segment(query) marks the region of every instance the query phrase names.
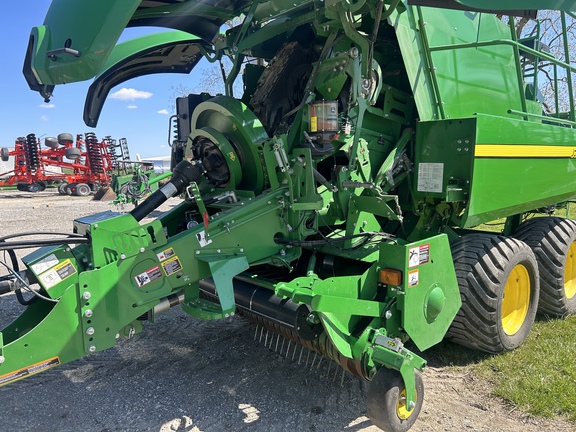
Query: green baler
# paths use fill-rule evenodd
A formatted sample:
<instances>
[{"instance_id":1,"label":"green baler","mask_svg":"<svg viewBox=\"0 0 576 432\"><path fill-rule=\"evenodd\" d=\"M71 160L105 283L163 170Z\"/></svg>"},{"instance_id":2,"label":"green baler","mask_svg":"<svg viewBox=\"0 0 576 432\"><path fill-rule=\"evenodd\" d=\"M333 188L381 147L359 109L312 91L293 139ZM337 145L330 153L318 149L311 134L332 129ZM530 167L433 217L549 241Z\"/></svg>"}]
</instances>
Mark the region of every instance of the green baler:
<instances>
[{"instance_id":1,"label":"green baler","mask_svg":"<svg viewBox=\"0 0 576 432\"><path fill-rule=\"evenodd\" d=\"M126 215L109 212L74 220L73 234L63 240L25 242L3 237L0 249L10 251L14 269L0 280L1 291L15 291L26 311L0 333L0 386L114 345L117 339L139 333L143 322L176 305L199 319L225 319L236 313L338 362L344 369L369 381L366 410L374 424L386 431L406 431L413 425L422 407L424 391L421 373L426 363L410 346L422 351L447 338L465 346L496 354L518 347L527 337L537 312L560 316L576 312L576 222L549 215L576 195L576 127L568 43L559 57L545 50L537 30L524 39L516 27L535 19L540 1L376 1L241 1L105 0L89 3L72 0L54 0L43 25L32 30L23 71L30 87L49 100L56 85L94 78L86 99L84 118L88 126L95 126L110 88L139 75L168 72L189 73L201 58L220 63L227 56L232 67L222 68L226 95L193 94L178 99L171 180ZM136 26L158 26L172 30L116 44L123 29ZM576 1L551 1L546 7L557 10L563 42ZM551 103L544 104L537 89L546 67L554 70ZM158 205L178 195L182 203L152 222L142 222ZM18 271L13 248L43 245L23 260L27 270ZM504 219L500 235L483 231L480 224ZM570 89L567 102L558 97L563 82ZM33 298L25 300L21 290L33 290Z\"/></svg>"}]
</instances>

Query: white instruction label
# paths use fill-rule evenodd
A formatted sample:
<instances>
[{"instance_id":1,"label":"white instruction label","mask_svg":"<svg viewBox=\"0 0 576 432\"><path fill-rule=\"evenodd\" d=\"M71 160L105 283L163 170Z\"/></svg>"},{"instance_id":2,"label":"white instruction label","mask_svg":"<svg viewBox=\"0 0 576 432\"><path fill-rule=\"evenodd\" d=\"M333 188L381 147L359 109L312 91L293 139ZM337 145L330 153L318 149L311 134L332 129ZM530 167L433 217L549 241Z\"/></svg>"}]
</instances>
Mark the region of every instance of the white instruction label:
<instances>
[{"instance_id":1,"label":"white instruction label","mask_svg":"<svg viewBox=\"0 0 576 432\"><path fill-rule=\"evenodd\" d=\"M418 169L418 178L417 191L422 192L430 192L439 193L443 192L443 173L444 163L420 163Z\"/></svg>"},{"instance_id":2,"label":"white instruction label","mask_svg":"<svg viewBox=\"0 0 576 432\"><path fill-rule=\"evenodd\" d=\"M43 273L45 271L53 267L59 263L57 262L59 262L57 258L54 254L51 254L31 266L33 272L37 274Z\"/></svg>"}]
</instances>

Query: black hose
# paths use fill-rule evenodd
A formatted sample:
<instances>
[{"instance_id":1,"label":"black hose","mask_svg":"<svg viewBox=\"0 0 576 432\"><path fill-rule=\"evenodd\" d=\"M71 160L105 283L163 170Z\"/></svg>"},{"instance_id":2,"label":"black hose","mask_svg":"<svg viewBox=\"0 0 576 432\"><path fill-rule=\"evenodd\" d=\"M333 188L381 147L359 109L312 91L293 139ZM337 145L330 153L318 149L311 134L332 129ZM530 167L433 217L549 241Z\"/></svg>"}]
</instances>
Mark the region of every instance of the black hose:
<instances>
[{"instance_id":1,"label":"black hose","mask_svg":"<svg viewBox=\"0 0 576 432\"><path fill-rule=\"evenodd\" d=\"M200 180L203 170L199 164L193 164L185 160L179 163L172 171L172 176L170 181L160 189L156 191L139 205L133 209L130 213L138 222L143 219L167 200L172 197L181 193L191 182Z\"/></svg>"}]
</instances>

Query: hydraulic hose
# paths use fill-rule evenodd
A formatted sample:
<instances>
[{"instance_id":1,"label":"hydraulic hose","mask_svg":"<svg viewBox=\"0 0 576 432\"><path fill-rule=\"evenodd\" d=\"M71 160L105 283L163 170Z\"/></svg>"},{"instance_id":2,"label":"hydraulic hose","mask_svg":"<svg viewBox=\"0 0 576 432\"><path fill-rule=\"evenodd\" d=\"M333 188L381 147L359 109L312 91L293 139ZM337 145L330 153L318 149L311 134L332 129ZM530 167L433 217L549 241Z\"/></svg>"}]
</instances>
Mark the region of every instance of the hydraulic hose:
<instances>
[{"instance_id":1,"label":"hydraulic hose","mask_svg":"<svg viewBox=\"0 0 576 432\"><path fill-rule=\"evenodd\" d=\"M200 180L203 170L200 165L191 163L185 160L179 163L173 170L171 180L160 189L156 191L139 205L133 209L130 213L137 221L140 221L170 198L181 193L191 182Z\"/></svg>"}]
</instances>

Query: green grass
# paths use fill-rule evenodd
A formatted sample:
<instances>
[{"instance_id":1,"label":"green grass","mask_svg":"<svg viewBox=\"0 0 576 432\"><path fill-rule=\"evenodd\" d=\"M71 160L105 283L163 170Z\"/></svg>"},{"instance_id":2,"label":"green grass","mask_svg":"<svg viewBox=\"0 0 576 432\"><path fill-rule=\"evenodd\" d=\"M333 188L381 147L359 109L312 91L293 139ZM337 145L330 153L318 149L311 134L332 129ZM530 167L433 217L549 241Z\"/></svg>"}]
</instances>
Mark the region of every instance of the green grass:
<instances>
[{"instance_id":1,"label":"green grass","mask_svg":"<svg viewBox=\"0 0 576 432\"><path fill-rule=\"evenodd\" d=\"M540 320L536 322L528 338L520 348L504 354L481 359L472 367L479 377L489 380L494 384L494 394L508 400L525 412L538 416L548 417L563 416L576 423L576 315L563 319Z\"/></svg>"}]
</instances>

